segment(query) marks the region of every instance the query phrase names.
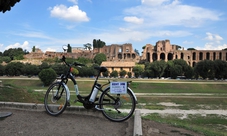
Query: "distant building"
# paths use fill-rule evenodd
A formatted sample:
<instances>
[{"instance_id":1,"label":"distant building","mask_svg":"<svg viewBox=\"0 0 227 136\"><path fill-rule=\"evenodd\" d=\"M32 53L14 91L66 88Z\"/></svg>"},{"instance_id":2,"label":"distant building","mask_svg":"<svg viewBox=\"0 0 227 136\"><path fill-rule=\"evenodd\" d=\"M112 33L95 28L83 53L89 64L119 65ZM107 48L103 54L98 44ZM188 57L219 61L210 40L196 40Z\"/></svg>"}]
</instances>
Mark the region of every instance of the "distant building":
<instances>
[{"instance_id":1,"label":"distant building","mask_svg":"<svg viewBox=\"0 0 227 136\"><path fill-rule=\"evenodd\" d=\"M187 50L181 49L181 47L177 45L171 45L169 40L161 40L163 41L158 41L155 46L151 45L152 44L147 44L143 50L143 52L141 58L141 62L152 62L158 60L165 60L165 61L177 59L182 59L186 61L190 66L194 67L196 63L197 63L202 60L220 60L227 61L227 50Z\"/></svg>"}]
</instances>

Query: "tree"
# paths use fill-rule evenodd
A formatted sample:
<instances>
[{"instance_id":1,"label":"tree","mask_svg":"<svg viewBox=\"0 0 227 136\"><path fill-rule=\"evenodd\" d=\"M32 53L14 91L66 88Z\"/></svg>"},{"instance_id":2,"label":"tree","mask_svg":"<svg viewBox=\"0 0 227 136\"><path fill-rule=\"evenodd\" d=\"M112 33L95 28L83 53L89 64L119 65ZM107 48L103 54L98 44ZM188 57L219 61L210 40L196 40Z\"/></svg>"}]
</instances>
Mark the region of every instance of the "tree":
<instances>
[{"instance_id":1,"label":"tree","mask_svg":"<svg viewBox=\"0 0 227 136\"><path fill-rule=\"evenodd\" d=\"M33 46L32 51L33 52L35 52L35 46Z\"/></svg>"},{"instance_id":2,"label":"tree","mask_svg":"<svg viewBox=\"0 0 227 136\"><path fill-rule=\"evenodd\" d=\"M72 48L69 43L67 46L68 47L67 52L70 53L72 52Z\"/></svg>"},{"instance_id":3,"label":"tree","mask_svg":"<svg viewBox=\"0 0 227 136\"><path fill-rule=\"evenodd\" d=\"M137 66L133 67L132 71L133 71L136 78L138 78L142 73L144 71L142 67L140 66Z\"/></svg>"},{"instance_id":4,"label":"tree","mask_svg":"<svg viewBox=\"0 0 227 136\"><path fill-rule=\"evenodd\" d=\"M6 64L5 70L5 74L9 76L19 76L23 74L24 73L23 70L24 64L20 62L13 62L9 63L7 66Z\"/></svg>"},{"instance_id":5,"label":"tree","mask_svg":"<svg viewBox=\"0 0 227 136\"><path fill-rule=\"evenodd\" d=\"M161 78L162 77L167 66L167 63L163 60L159 60L161 61L155 61L152 63L151 64L151 68L154 72L154 76Z\"/></svg>"},{"instance_id":6,"label":"tree","mask_svg":"<svg viewBox=\"0 0 227 136\"><path fill-rule=\"evenodd\" d=\"M121 70L119 73L120 77L125 77L126 73L128 73L124 70Z\"/></svg>"},{"instance_id":7,"label":"tree","mask_svg":"<svg viewBox=\"0 0 227 136\"><path fill-rule=\"evenodd\" d=\"M12 7L18 2L20 2L20 0L1 0L0 3L0 12L6 13L4 12L9 11L11 10L11 6Z\"/></svg>"},{"instance_id":8,"label":"tree","mask_svg":"<svg viewBox=\"0 0 227 136\"><path fill-rule=\"evenodd\" d=\"M115 78L118 77L118 72L115 70L111 72L110 75L110 76Z\"/></svg>"},{"instance_id":9,"label":"tree","mask_svg":"<svg viewBox=\"0 0 227 136\"><path fill-rule=\"evenodd\" d=\"M106 57L106 55L102 53L97 54L94 58L94 61L96 64L101 65L102 62L107 60Z\"/></svg>"},{"instance_id":10,"label":"tree","mask_svg":"<svg viewBox=\"0 0 227 136\"><path fill-rule=\"evenodd\" d=\"M94 39L93 42L93 49L96 48L101 48L105 46L107 44L99 39L98 40Z\"/></svg>"},{"instance_id":11,"label":"tree","mask_svg":"<svg viewBox=\"0 0 227 136\"><path fill-rule=\"evenodd\" d=\"M39 79L43 82L44 86L48 86L49 85L56 79L57 75L55 71L51 68L47 68L49 69L43 69L38 75Z\"/></svg>"},{"instance_id":12,"label":"tree","mask_svg":"<svg viewBox=\"0 0 227 136\"><path fill-rule=\"evenodd\" d=\"M4 75L5 67L6 66L0 65L0 76L3 76Z\"/></svg>"},{"instance_id":13,"label":"tree","mask_svg":"<svg viewBox=\"0 0 227 136\"><path fill-rule=\"evenodd\" d=\"M89 43L85 43L87 44L84 44L84 48L85 50L89 50L90 51L92 47L90 46L93 46Z\"/></svg>"},{"instance_id":14,"label":"tree","mask_svg":"<svg viewBox=\"0 0 227 136\"><path fill-rule=\"evenodd\" d=\"M138 55L140 55L139 51L136 49L133 51Z\"/></svg>"},{"instance_id":15,"label":"tree","mask_svg":"<svg viewBox=\"0 0 227 136\"><path fill-rule=\"evenodd\" d=\"M222 60L215 60L214 63L214 72L215 78L220 79L222 79L226 77L227 75L227 62Z\"/></svg>"},{"instance_id":16,"label":"tree","mask_svg":"<svg viewBox=\"0 0 227 136\"><path fill-rule=\"evenodd\" d=\"M129 79L130 78L132 77L132 72L128 72L127 74Z\"/></svg>"},{"instance_id":17,"label":"tree","mask_svg":"<svg viewBox=\"0 0 227 136\"><path fill-rule=\"evenodd\" d=\"M37 75L38 75L39 71L40 73L38 66L27 63L26 63L23 68L23 74L28 76Z\"/></svg>"},{"instance_id":18,"label":"tree","mask_svg":"<svg viewBox=\"0 0 227 136\"><path fill-rule=\"evenodd\" d=\"M145 63L145 69L144 67L143 77L148 77L149 78L154 77L154 72L151 67L151 63L147 63L149 62Z\"/></svg>"},{"instance_id":19,"label":"tree","mask_svg":"<svg viewBox=\"0 0 227 136\"><path fill-rule=\"evenodd\" d=\"M214 78L214 65L213 61L209 60L205 60L198 62L195 67L195 71L197 75L202 77L204 79L209 78L213 79L211 78Z\"/></svg>"},{"instance_id":20,"label":"tree","mask_svg":"<svg viewBox=\"0 0 227 136\"><path fill-rule=\"evenodd\" d=\"M106 72L102 72L102 74L104 77L108 77L109 75L109 71L107 70Z\"/></svg>"},{"instance_id":21,"label":"tree","mask_svg":"<svg viewBox=\"0 0 227 136\"><path fill-rule=\"evenodd\" d=\"M188 66L185 72L185 77L188 79L194 78L192 77L195 75L194 70L191 66Z\"/></svg>"}]
</instances>

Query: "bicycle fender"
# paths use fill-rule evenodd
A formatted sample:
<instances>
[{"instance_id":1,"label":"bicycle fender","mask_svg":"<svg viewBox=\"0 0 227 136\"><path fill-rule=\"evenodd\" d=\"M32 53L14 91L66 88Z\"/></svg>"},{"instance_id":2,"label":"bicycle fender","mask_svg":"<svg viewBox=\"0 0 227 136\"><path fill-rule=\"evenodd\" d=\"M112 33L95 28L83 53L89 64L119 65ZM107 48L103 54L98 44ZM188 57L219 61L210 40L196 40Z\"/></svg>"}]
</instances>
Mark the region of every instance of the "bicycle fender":
<instances>
[{"instance_id":1,"label":"bicycle fender","mask_svg":"<svg viewBox=\"0 0 227 136\"><path fill-rule=\"evenodd\" d=\"M71 100L70 99L70 92L68 86L64 83L61 84L65 87L67 95L67 101Z\"/></svg>"},{"instance_id":2,"label":"bicycle fender","mask_svg":"<svg viewBox=\"0 0 227 136\"><path fill-rule=\"evenodd\" d=\"M136 103L137 105L138 103L137 98L135 94L131 89L131 88L128 87L128 89L132 94L135 99Z\"/></svg>"}]
</instances>

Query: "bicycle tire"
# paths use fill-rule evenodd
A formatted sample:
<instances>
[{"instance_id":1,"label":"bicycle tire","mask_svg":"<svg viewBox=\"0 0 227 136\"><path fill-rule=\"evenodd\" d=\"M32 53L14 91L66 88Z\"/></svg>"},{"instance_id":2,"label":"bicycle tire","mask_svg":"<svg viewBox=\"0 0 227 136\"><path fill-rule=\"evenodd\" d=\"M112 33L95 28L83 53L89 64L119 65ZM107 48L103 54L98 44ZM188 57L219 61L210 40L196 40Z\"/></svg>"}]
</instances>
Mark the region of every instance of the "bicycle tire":
<instances>
[{"instance_id":1,"label":"bicycle tire","mask_svg":"<svg viewBox=\"0 0 227 136\"><path fill-rule=\"evenodd\" d=\"M66 109L67 105L67 95L65 87L59 82L56 82L52 84L48 89L45 95L44 102L44 106L47 113L53 116L55 116L59 115ZM58 90L58 94L57 92Z\"/></svg>"},{"instance_id":2,"label":"bicycle tire","mask_svg":"<svg viewBox=\"0 0 227 136\"><path fill-rule=\"evenodd\" d=\"M115 122L120 122L124 121L128 119L133 115L136 105L136 101L133 95L129 89L128 89L126 94L111 94L110 91L110 87L109 87L101 94L99 102L101 111L102 109L102 114L108 119ZM113 99L110 98L112 97L116 99L120 98L118 102L114 102ZM108 96L109 94L111 97Z\"/></svg>"}]
</instances>

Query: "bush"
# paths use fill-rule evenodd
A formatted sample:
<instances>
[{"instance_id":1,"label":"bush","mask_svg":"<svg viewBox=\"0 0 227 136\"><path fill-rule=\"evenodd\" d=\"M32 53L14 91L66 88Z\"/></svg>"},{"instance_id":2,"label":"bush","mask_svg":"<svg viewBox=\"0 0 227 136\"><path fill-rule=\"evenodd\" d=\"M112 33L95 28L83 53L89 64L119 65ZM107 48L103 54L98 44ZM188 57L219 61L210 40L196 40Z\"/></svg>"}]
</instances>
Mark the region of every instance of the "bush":
<instances>
[{"instance_id":1,"label":"bush","mask_svg":"<svg viewBox=\"0 0 227 136\"><path fill-rule=\"evenodd\" d=\"M48 86L56 79L57 75L55 71L51 68L47 68L49 69L44 69L38 74L40 75L38 75L40 80L44 83L44 86Z\"/></svg>"}]
</instances>

